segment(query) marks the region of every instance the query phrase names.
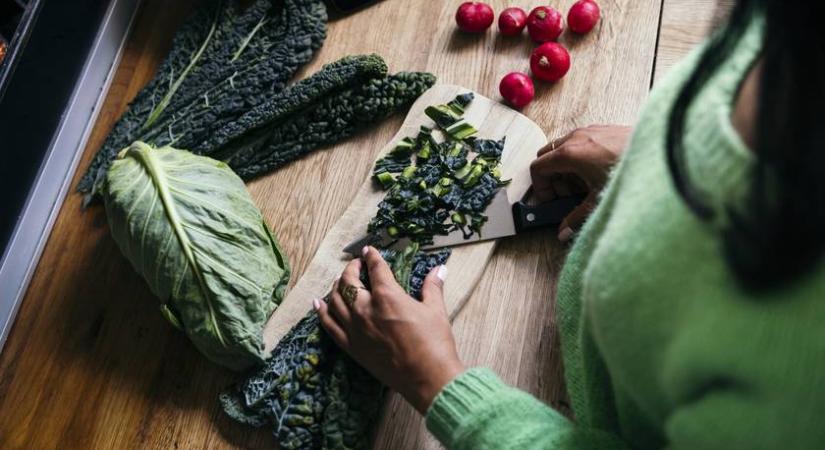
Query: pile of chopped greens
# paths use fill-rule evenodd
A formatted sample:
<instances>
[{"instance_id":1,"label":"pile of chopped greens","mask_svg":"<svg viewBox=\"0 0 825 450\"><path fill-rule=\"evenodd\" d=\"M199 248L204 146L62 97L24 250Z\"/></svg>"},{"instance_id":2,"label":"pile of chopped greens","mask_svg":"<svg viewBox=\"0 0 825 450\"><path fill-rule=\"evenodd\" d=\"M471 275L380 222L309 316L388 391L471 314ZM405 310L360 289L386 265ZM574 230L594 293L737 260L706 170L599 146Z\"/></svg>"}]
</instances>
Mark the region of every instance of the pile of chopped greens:
<instances>
[{"instance_id":1,"label":"pile of chopped greens","mask_svg":"<svg viewBox=\"0 0 825 450\"><path fill-rule=\"evenodd\" d=\"M502 185L499 168L504 142L471 138L477 130L461 116L472 100L472 94L464 94L447 104L427 108L427 113L447 137L442 143L436 140L431 129L423 128L415 138L406 138L386 157L375 164L375 179L388 191L369 227L370 232L410 238L414 242L402 250L382 249L382 256L388 261L398 282L415 298L419 299L424 279L431 269L446 262L451 250L428 253L419 250L419 245L432 241L434 235L460 229L467 233L478 232L486 219L481 213ZM263 367L221 395L220 399L225 412L236 420L254 426L272 426L281 449L368 449L370 430L378 415L385 388L339 348L323 330L315 312L311 312L280 341ZM364 271L362 280L368 288L369 281Z\"/></svg>"},{"instance_id":2,"label":"pile of chopped greens","mask_svg":"<svg viewBox=\"0 0 825 450\"><path fill-rule=\"evenodd\" d=\"M503 138L498 141L473 138L477 130L462 117L464 110L472 100L472 92L458 96L448 104L428 107L425 112L444 133L446 139L440 143L434 138L432 129L423 126L415 138L406 137L384 158L377 162L373 174L374 178L387 192L377 214L370 222L368 232L377 235L382 232L393 238L406 237L419 244L431 244L435 235L446 235L455 230L461 230L466 239L480 231L487 219L483 212L501 186L507 183L501 180L500 162L505 142Z\"/></svg>"}]
</instances>

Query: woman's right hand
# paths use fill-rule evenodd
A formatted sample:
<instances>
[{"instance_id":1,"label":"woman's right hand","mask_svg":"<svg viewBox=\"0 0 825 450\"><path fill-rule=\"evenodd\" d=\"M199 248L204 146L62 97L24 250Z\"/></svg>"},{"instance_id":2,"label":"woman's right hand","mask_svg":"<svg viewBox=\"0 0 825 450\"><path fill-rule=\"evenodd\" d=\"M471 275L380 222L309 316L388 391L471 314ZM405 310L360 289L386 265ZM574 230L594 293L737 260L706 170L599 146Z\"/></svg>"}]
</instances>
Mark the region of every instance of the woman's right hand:
<instances>
[{"instance_id":1,"label":"woman's right hand","mask_svg":"<svg viewBox=\"0 0 825 450\"><path fill-rule=\"evenodd\" d=\"M534 194L539 202L545 202L585 190L588 194L584 202L569 214L559 226L558 237L561 241L569 241L575 230L579 229L596 205L598 195L607 182L610 171L617 162L629 142L632 132L632 127L609 125L594 125L578 129L542 148L531 165L531 173Z\"/></svg>"}]
</instances>

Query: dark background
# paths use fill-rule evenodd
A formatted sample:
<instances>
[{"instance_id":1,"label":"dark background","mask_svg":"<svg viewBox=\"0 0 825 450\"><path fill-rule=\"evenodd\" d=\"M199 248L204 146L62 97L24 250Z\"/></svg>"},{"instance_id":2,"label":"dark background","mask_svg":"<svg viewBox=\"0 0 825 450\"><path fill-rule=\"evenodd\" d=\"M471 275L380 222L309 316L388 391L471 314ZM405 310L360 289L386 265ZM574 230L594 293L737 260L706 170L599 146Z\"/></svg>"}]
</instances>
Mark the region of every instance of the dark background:
<instances>
[{"instance_id":1,"label":"dark background","mask_svg":"<svg viewBox=\"0 0 825 450\"><path fill-rule=\"evenodd\" d=\"M72 92L109 2L105 0L43 0L39 13L34 19L34 27L7 82L3 96L0 100L0 243L4 252L30 189ZM14 0L0 0L0 15L5 11L15 11L9 4ZM9 16L0 18L0 23L9 21ZM11 39L6 30L3 34L7 41Z\"/></svg>"}]
</instances>

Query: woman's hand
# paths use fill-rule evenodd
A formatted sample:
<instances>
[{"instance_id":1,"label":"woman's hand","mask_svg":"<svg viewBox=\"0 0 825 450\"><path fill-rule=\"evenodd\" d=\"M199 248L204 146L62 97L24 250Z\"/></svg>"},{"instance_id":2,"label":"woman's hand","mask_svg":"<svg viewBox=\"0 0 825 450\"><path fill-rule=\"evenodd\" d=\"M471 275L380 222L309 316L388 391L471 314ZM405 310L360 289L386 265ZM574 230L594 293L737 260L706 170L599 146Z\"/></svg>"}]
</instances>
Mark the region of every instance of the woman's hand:
<instances>
[{"instance_id":1,"label":"woman's hand","mask_svg":"<svg viewBox=\"0 0 825 450\"><path fill-rule=\"evenodd\" d=\"M562 241L568 241L596 206L598 194L606 184L610 170L616 164L628 143L633 129L625 126L590 126L585 128L578 129L542 148L531 165L531 173L534 193L538 202L545 202L574 193L586 191L588 195L582 204L569 214L560 225L558 238Z\"/></svg>"},{"instance_id":2,"label":"woman's hand","mask_svg":"<svg viewBox=\"0 0 825 450\"><path fill-rule=\"evenodd\" d=\"M421 303L410 297L397 282L390 268L375 248L365 246L362 258L351 261L333 287L329 304L317 299L314 304L323 326L337 344L378 379L398 392L423 414L443 387L464 370L457 353L442 293L443 282L446 276L446 267L440 266L433 269L424 280ZM359 279L362 263L367 265L372 291L367 291ZM348 306L341 293L348 286L357 287L357 294Z\"/></svg>"}]
</instances>

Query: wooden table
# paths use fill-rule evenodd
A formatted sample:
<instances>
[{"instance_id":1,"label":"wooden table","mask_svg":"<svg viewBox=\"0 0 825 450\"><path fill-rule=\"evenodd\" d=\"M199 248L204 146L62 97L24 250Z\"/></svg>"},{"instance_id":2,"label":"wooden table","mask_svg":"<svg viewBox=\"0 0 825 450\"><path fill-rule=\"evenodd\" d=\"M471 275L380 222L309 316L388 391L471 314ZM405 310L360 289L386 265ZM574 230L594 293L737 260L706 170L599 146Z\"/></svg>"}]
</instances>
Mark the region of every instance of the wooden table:
<instances>
[{"instance_id":1,"label":"wooden table","mask_svg":"<svg viewBox=\"0 0 825 450\"><path fill-rule=\"evenodd\" d=\"M62 208L0 360L0 449L111 449L274 448L274 441L268 430L255 430L234 423L223 415L216 401L217 394L237 376L211 364L161 316L145 283L134 273L109 236L102 207L80 213L80 196L70 194ZM524 111L552 137L591 123L633 123L652 83L705 34L718 2L711 0L601 0L605 20L596 31L583 38L562 38L572 51L573 67L567 78L556 86L539 84L537 100ZM565 253L552 234L542 231L501 242L470 302L455 320L454 329L462 356L468 364L490 366L509 382L566 411L552 298L555 278ZM452 16L460 1L388 0L352 15L331 20L325 47L298 76L302 77L346 54L376 52L385 56L392 70L429 70L443 82L460 84L496 99L499 78L512 70L527 71L531 46L527 39L504 39L492 31L481 37L456 33ZM399 116L328 151L315 153L249 185L252 194L288 253L297 280L329 228L345 209L370 170L375 154L401 123ZM83 170L120 113L149 78L167 50L172 34L194 1L146 0L80 166ZM413 410L393 394L376 434L376 449L438 448ZM510 5L510 1L491 1L497 12ZM574 0L551 2L566 9ZM521 6L535 6L544 2L532 0Z\"/></svg>"}]
</instances>

